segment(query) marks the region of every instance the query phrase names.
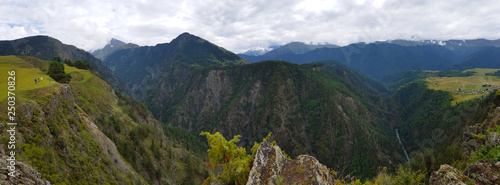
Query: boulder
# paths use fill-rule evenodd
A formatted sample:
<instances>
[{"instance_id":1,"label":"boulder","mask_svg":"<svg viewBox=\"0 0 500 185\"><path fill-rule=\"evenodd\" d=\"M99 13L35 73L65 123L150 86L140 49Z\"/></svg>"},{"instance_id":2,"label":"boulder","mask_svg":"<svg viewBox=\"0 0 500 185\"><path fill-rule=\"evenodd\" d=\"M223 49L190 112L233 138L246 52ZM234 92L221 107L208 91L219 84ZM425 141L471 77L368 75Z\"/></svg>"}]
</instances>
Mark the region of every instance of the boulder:
<instances>
[{"instance_id":1,"label":"boulder","mask_svg":"<svg viewBox=\"0 0 500 185\"><path fill-rule=\"evenodd\" d=\"M439 170L432 173L430 178L429 181L429 185L445 185L443 184L450 185L465 185L465 183L464 182L468 179L463 175L456 169L446 164L442 165Z\"/></svg>"},{"instance_id":2,"label":"boulder","mask_svg":"<svg viewBox=\"0 0 500 185\"><path fill-rule=\"evenodd\" d=\"M495 163L480 162L476 162L468 166L464 172L464 174L468 176L470 178L476 181L476 183L480 185L495 184L500 184L500 163L494 164Z\"/></svg>"},{"instance_id":3,"label":"boulder","mask_svg":"<svg viewBox=\"0 0 500 185\"><path fill-rule=\"evenodd\" d=\"M319 163L314 157L306 155L300 155L294 160L285 157L278 146L272 146L266 139L260 146L256 154L253 165L248 178L247 185L270 184L335 184L334 179L327 167Z\"/></svg>"}]
</instances>

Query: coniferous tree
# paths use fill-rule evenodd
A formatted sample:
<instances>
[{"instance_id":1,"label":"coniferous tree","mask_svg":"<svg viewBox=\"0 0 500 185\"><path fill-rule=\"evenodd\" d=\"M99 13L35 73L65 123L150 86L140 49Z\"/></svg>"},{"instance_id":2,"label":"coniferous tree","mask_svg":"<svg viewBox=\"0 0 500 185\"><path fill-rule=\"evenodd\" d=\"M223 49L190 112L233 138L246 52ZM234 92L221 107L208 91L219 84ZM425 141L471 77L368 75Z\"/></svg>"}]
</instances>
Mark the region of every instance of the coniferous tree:
<instances>
[{"instance_id":1,"label":"coniferous tree","mask_svg":"<svg viewBox=\"0 0 500 185\"><path fill-rule=\"evenodd\" d=\"M65 73L64 71L64 67L63 63L57 62L58 61L54 61L50 63L49 69L47 74L56 81L60 83L69 83L71 77L70 75Z\"/></svg>"}]
</instances>

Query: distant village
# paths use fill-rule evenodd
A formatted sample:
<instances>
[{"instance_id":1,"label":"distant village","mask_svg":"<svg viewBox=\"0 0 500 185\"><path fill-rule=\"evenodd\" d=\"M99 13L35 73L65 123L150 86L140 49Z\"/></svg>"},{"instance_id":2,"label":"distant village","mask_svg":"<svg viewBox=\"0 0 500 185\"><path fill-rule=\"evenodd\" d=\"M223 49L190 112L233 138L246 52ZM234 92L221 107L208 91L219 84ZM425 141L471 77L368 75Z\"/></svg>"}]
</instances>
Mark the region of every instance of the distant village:
<instances>
[{"instance_id":1,"label":"distant village","mask_svg":"<svg viewBox=\"0 0 500 185\"><path fill-rule=\"evenodd\" d=\"M493 85L493 86L488 83L485 84L481 86L486 89L471 89L471 90L459 88L457 89L451 89L452 92L456 94L463 94L472 95L476 94L481 95L481 94L493 92L494 89L499 89L500 87L500 86L496 85ZM461 84L461 82L457 82L460 84Z\"/></svg>"}]
</instances>

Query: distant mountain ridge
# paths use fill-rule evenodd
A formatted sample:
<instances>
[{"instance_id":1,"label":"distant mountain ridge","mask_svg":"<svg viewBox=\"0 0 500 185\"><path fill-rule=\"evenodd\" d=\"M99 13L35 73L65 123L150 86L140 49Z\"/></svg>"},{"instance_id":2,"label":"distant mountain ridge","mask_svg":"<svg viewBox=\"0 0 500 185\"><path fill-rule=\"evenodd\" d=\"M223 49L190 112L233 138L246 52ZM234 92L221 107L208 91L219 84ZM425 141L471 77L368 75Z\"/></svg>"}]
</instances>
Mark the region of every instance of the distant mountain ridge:
<instances>
[{"instance_id":1,"label":"distant mountain ridge","mask_svg":"<svg viewBox=\"0 0 500 185\"><path fill-rule=\"evenodd\" d=\"M112 71L107 68L102 62L102 61L96 58L91 54L83 50L71 45L67 45L58 40L48 36L34 36L8 41L0 41L0 55L24 55L36 57L43 60L52 60L53 56L58 56L64 59L68 59L72 61L81 60L87 60L92 67L105 79L109 82L112 87L125 94L131 95L130 87L122 86L123 82L114 75Z\"/></svg>"},{"instance_id":2,"label":"distant mountain ridge","mask_svg":"<svg viewBox=\"0 0 500 185\"><path fill-rule=\"evenodd\" d=\"M400 45L405 46L428 45L438 45L445 46L451 49L462 46L477 47L491 46L496 47L500 47L500 39L494 40L481 39L457 40L424 40L409 40L395 39L397 40L392 40L377 42L378 43L391 43Z\"/></svg>"},{"instance_id":3,"label":"distant mountain ridge","mask_svg":"<svg viewBox=\"0 0 500 185\"><path fill-rule=\"evenodd\" d=\"M97 58L101 59L102 61L110 54L118 50L123 49L139 47L139 45L131 43L126 43L114 38L112 38L104 48L96 50L90 53L93 55Z\"/></svg>"},{"instance_id":4,"label":"distant mountain ridge","mask_svg":"<svg viewBox=\"0 0 500 185\"><path fill-rule=\"evenodd\" d=\"M288 47L282 47L262 55L258 56L240 55L244 59L252 63L267 60L282 60L300 64L329 60L335 60L354 68L367 75L379 79L385 76L409 70L438 70L449 69L455 66L478 67L500 67L500 62L496 58L496 51L500 45L500 40L493 40L477 39L475 40L459 40L439 41L435 40L417 41L397 40L378 42L367 44L363 43L351 44L350 45L336 48L318 48L311 50L293 50ZM303 48L300 43L289 44L298 48ZM459 64L467 62L467 64L461 65Z\"/></svg>"},{"instance_id":5,"label":"distant mountain ridge","mask_svg":"<svg viewBox=\"0 0 500 185\"><path fill-rule=\"evenodd\" d=\"M156 88L157 84L161 83L161 79L166 73L174 71L173 68L181 68L190 69L203 68L211 66L227 66L238 65L248 63L237 55L213 44L199 37L187 33L183 33L169 43L158 44L155 46L148 46L120 49L108 55L103 62L108 67L113 70L118 77L126 82L126 83L132 90L132 95L142 101L151 89Z\"/></svg>"},{"instance_id":6,"label":"distant mountain ridge","mask_svg":"<svg viewBox=\"0 0 500 185\"><path fill-rule=\"evenodd\" d=\"M282 46L266 46L262 47L255 47L248 50L241 54L245 55L256 56L262 55L277 48L281 47Z\"/></svg>"},{"instance_id":7,"label":"distant mountain ridge","mask_svg":"<svg viewBox=\"0 0 500 185\"><path fill-rule=\"evenodd\" d=\"M331 44L316 44L318 45L310 44L306 44L302 42L292 42L281 46L261 47L253 48L239 55L244 56L246 55L251 56L267 55L268 56L277 56L287 54L302 54L311 51L315 49L324 48L337 48L341 46L339 46Z\"/></svg>"}]
</instances>

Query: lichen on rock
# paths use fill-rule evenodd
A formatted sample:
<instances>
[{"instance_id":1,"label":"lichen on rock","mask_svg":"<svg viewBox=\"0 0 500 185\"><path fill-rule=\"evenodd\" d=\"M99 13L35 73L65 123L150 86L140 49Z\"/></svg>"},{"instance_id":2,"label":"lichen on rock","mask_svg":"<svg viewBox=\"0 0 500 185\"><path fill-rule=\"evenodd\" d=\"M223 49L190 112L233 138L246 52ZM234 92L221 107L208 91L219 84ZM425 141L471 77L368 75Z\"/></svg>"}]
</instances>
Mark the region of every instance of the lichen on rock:
<instances>
[{"instance_id":1,"label":"lichen on rock","mask_svg":"<svg viewBox=\"0 0 500 185\"><path fill-rule=\"evenodd\" d=\"M273 146L265 139L257 151L251 171L246 185L269 184L335 184L334 179L327 167L319 163L314 157L306 155L300 155L294 160L285 157L278 146Z\"/></svg>"},{"instance_id":2,"label":"lichen on rock","mask_svg":"<svg viewBox=\"0 0 500 185\"><path fill-rule=\"evenodd\" d=\"M448 185L465 185L464 180L465 182L467 178L456 169L446 164L442 165L438 171L433 172L429 180L429 185L441 185L445 184Z\"/></svg>"}]
</instances>

